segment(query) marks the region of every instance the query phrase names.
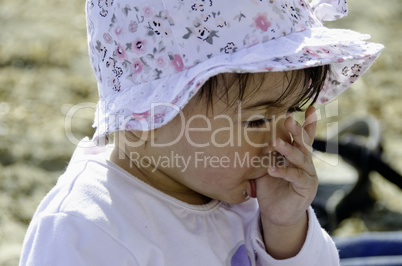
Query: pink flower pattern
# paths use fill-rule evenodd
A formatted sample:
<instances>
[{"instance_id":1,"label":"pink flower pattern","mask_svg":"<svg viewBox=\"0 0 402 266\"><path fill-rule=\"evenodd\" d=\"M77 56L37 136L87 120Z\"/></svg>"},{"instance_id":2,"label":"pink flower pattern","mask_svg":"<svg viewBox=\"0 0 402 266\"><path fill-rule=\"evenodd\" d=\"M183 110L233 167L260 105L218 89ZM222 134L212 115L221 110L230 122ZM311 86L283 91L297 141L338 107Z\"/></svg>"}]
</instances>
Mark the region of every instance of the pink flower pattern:
<instances>
[{"instance_id":1,"label":"pink flower pattern","mask_svg":"<svg viewBox=\"0 0 402 266\"><path fill-rule=\"evenodd\" d=\"M103 37L106 43L111 44L112 44L113 40L112 36L108 33L104 33Z\"/></svg>"},{"instance_id":2,"label":"pink flower pattern","mask_svg":"<svg viewBox=\"0 0 402 266\"><path fill-rule=\"evenodd\" d=\"M124 128L124 125L103 125L107 120L107 116L122 109L126 109L135 114L132 121L127 117L129 127L135 129L135 124L140 118L150 124L155 123L162 125L172 118L174 111L161 108L154 117L141 115L143 110L136 112L135 107L150 100L141 95L159 95L158 100L183 105L195 94L209 76L178 76L184 70L192 71L212 58L222 58L226 60L214 65L206 64L202 73L218 74L226 64L230 66L230 71L243 71L242 65L230 65L239 61L230 61L244 54L244 64L256 63L257 58L265 61L256 67L261 71L283 71L325 64L333 64L337 67L331 69L334 73L328 80L322 94L318 99L319 103L326 102L338 94L365 72L378 55L380 49L362 41L361 35L351 36L350 43L356 47L352 52L335 37L333 43L300 45L286 54L286 50L279 55L268 50L269 57L259 51L248 58L248 49L261 48L272 39L280 43L281 37L290 34L302 34L303 30L318 29L322 27L321 19L336 16L334 9L328 14L320 14L319 18L315 15L326 10L319 7L310 5L308 0L259 1L251 0L238 1L244 8L235 9L229 8L230 0L175 0L169 5L160 5L146 1L138 4L128 0L100 1L98 6L93 0L87 0L87 20L91 63L97 77L101 97L99 108L101 112L99 122L101 128L109 128L104 134ZM101 109L103 105L116 104L116 110ZM151 92L156 88L163 91L156 93ZM345 7L338 9L345 14ZM133 103L126 99L137 99ZM356 50L361 50L356 57ZM344 1L339 1L342 6ZM121 107L123 101L125 105Z\"/></svg>"},{"instance_id":3,"label":"pink flower pattern","mask_svg":"<svg viewBox=\"0 0 402 266\"><path fill-rule=\"evenodd\" d=\"M146 40L137 38L136 40L132 42L132 51L137 54L145 54L147 51L147 42Z\"/></svg>"},{"instance_id":4,"label":"pink flower pattern","mask_svg":"<svg viewBox=\"0 0 402 266\"><path fill-rule=\"evenodd\" d=\"M165 67L166 63L164 58L165 57L161 56L157 58L156 57L156 62L157 66L161 69Z\"/></svg>"},{"instance_id":5,"label":"pink flower pattern","mask_svg":"<svg viewBox=\"0 0 402 266\"><path fill-rule=\"evenodd\" d=\"M133 63L132 66L133 70L132 73L134 77L138 75L142 72L144 68L144 64L142 63L140 59L136 59Z\"/></svg>"},{"instance_id":6,"label":"pink flower pattern","mask_svg":"<svg viewBox=\"0 0 402 266\"><path fill-rule=\"evenodd\" d=\"M137 31L138 27L138 23L135 21L131 21L129 25L129 32L133 33Z\"/></svg>"},{"instance_id":7,"label":"pink flower pattern","mask_svg":"<svg viewBox=\"0 0 402 266\"><path fill-rule=\"evenodd\" d=\"M152 6L147 6L143 8L143 12L144 16L149 18L149 17L153 16L154 13L151 7Z\"/></svg>"},{"instance_id":8,"label":"pink flower pattern","mask_svg":"<svg viewBox=\"0 0 402 266\"><path fill-rule=\"evenodd\" d=\"M171 63L173 66L176 72L179 72L183 70L184 68L184 66L183 61L181 56L177 54L176 54L171 57Z\"/></svg>"},{"instance_id":9,"label":"pink flower pattern","mask_svg":"<svg viewBox=\"0 0 402 266\"><path fill-rule=\"evenodd\" d=\"M124 48L123 48L121 44L118 43L116 47L115 52L117 59L121 61L125 59L126 59L126 52Z\"/></svg>"},{"instance_id":10,"label":"pink flower pattern","mask_svg":"<svg viewBox=\"0 0 402 266\"><path fill-rule=\"evenodd\" d=\"M119 26L117 26L114 30L115 35L119 37L119 36L123 34L124 32L123 28Z\"/></svg>"},{"instance_id":11,"label":"pink flower pattern","mask_svg":"<svg viewBox=\"0 0 402 266\"><path fill-rule=\"evenodd\" d=\"M254 19L255 23L255 26L259 29L264 32L268 31L268 30L271 25L267 18L267 14L265 12L264 14L258 13L256 18Z\"/></svg>"}]
</instances>

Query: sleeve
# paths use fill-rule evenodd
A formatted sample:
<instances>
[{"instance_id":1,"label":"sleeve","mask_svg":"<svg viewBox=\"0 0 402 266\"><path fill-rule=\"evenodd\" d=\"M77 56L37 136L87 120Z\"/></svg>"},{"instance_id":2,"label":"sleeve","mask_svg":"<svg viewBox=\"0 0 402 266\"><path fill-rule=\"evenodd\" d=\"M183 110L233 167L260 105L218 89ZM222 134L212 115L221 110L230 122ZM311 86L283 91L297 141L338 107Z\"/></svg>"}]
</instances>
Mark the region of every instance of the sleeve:
<instances>
[{"instance_id":1,"label":"sleeve","mask_svg":"<svg viewBox=\"0 0 402 266\"><path fill-rule=\"evenodd\" d=\"M256 254L256 265L270 265L291 266L295 265L302 266L319 266L324 265L328 266L339 265L339 254L333 241L326 231L322 229L312 208L309 207L308 212L309 222L307 236L304 244L301 250L295 257L283 260L277 260L272 257L266 252L259 221L255 222L250 233L252 242L251 244Z\"/></svg>"},{"instance_id":2,"label":"sleeve","mask_svg":"<svg viewBox=\"0 0 402 266\"><path fill-rule=\"evenodd\" d=\"M61 213L37 217L30 226L25 239L19 265L27 266L29 265L52 266L56 265L61 266L73 265L77 266L82 265L116 265L117 261L121 265L139 265L134 256L120 243L95 224L86 220L66 214Z\"/></svg>"}]
</instances>

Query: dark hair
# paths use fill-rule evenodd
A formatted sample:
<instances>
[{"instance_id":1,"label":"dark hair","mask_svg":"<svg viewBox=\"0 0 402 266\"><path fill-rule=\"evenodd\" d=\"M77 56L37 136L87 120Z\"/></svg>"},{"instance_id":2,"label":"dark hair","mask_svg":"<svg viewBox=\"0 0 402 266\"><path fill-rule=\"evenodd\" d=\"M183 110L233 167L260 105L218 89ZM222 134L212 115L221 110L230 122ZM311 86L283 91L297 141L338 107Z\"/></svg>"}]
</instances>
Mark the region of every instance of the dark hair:
<instances>
[{"instance_id":1,"label":"dark hair","mask_svg":"<svg viewBox=\"0 0 402 266\"><path fill-rule=\"evenodd\" d=\"M229 108L248 97L245 93L248 84L251 80L256 81L255 79L259 78L257 85L259 84L252 93L256 93L263 83L266 77L265 73L224 73L212 77L204 84L200 90L198 97L198 101L204 98L207 102L207 111L211 107L213 112L213 104L217 99L222 100L226 100ZM318 96L330 70L330 65L325 65L323 66L314 67L284 72L286 73L285 77L289 83L287 87L282 94L273 104L274 107L280 107L282 100L292 93L299 85L301 82L303 85L303 89L293 105L301 108L309 102L311 103L308 105L313 105L317 99ZM238 89L238 96L230 99L228 90L234 87Z\"/></svg>"}]
</instances>

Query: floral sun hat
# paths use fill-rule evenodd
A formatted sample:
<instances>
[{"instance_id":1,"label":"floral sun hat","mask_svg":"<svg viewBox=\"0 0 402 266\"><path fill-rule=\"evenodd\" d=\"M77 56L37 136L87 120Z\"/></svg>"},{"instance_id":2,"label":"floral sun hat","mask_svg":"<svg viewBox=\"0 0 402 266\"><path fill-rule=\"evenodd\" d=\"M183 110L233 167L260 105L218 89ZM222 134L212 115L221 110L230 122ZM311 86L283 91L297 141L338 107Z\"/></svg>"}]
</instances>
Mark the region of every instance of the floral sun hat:
<instances>
[{"instance_id":1,"label":"floral sun hat","mask_svg":"<svg viewBox=\"0 0 402 266\"><path fill-rule=\"evenodd\" d=\"M318 98L318 103L325 103L346 89L370 67L383 48L381 44L365 42L370 36L343 29L330 29L323 26L322 21L336 20L347 14L346 0L313 0L311 4L306 0L112 0L87 0L87 19L89 52L91 63L97 79L100 99L97 106L94 125L97 129L94 136L95 140L112 132L123 130L148 130L162 126L174 118L190 99L211 76L226 72L251 72L286 71L330 64L331 71Z\"/></svg>"}]
</instances>

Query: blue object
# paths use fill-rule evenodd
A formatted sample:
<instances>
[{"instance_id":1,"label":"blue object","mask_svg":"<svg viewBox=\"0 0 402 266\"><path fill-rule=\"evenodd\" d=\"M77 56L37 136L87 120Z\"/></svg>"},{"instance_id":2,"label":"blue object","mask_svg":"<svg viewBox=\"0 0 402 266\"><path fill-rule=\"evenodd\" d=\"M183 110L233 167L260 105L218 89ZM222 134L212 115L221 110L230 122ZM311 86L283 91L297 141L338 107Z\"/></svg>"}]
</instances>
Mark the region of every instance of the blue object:
<instances>
[{"instance_id":1,"label":"blue object","mask_svg":"<svg viewBox=\"0 0 402 266\"><path fill-rule=\"evenodd\" d=\"M382 265L386 266L397 265L402 265L402 232L386 232L382 233L364 233L356 236L348 237L335 237L333 238L339 251L341 261L341 265L348 266L365 266Z\"/></svg>"},{"instance_id":2,"label":"blue object","mask_svg":"<svg viewBox=\"0 0 402 266\"><path fill-rule=\"evenodd\" d=\"M371 257L357 258L341 259L341 266L401 266L402 264L402 256L380 256L376 257Z\"/></svg>"}]
</instances>

